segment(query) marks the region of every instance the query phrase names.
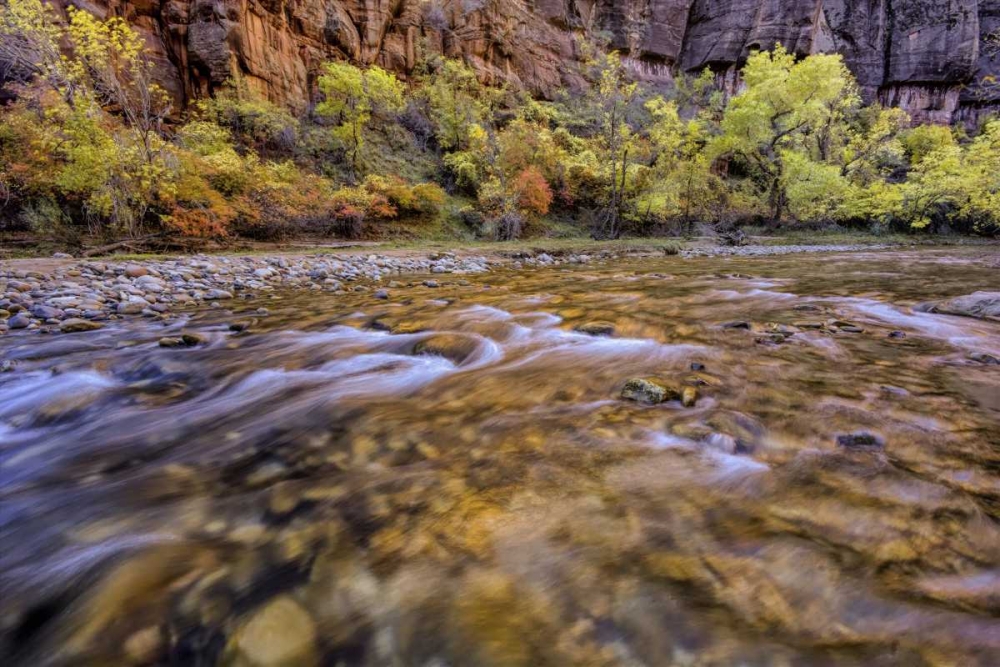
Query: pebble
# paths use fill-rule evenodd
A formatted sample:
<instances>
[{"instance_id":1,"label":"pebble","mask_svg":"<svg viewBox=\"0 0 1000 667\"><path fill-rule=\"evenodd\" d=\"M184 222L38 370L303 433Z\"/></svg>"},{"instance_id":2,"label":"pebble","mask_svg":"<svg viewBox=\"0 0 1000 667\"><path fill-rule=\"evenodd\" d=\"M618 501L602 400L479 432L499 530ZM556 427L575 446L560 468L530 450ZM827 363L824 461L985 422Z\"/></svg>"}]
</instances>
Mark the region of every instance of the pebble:
<instances>
[{"instance_id":1,"label":"pebble","mask_svg":"<svg viewBox=\"0 0 1000 667\"><path fill-rule=\"evenodd\" d=\"M688 386L683 388L682 393L682 405L685 407L694 407L698 398L698 392L694 387Z\"/></svg>"},{"instance_id":2,"label":"pebble","mask_svg":"<svg viewBox=\"0 0 1000 667\"><path fill-rule=\"evenodd\" d=\"M145 300L137 298L130 298L126 300L119 302L116 308L117 313L124 315L138 314L147 308L149 304Z\"/></svg>"},{"instance_id":3,"label":"pebble","mask_svg":"<svg viewBox=\"0 0 1000 667\"><path fill-rule=\"evenodd\" d=\"M163 634L158 626L150 626L134 633L125 640L124 647L124 653L130 664L143 665L154 663L162 653L165 647Z\"/></svg>"}]
</instances>

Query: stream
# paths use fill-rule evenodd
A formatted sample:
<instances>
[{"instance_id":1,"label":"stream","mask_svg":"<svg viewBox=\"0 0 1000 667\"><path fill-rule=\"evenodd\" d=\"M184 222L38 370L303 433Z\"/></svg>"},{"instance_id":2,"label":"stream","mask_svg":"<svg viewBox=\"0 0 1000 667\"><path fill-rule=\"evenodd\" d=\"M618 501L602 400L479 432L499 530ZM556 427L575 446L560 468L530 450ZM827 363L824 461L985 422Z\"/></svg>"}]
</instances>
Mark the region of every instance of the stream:
<instances>
[{"instance_id":1,"label":"stream","mask_svg":"<svg viewBox=\"0 0 1000 667\"><path fill-rule=\"evenodd\" d=\"M500 270L428 287L422 275L378 300L368 291L331 294L281 290L163 324L139 318L115 321L99 331L62 335L22 331L0 336L0 357L17 363L0 377L0 662L5 665L453 666L1000 665L1000 366L981 361L1000 354L1000 322L924 312L914 305L984 290L1000 291L1000 260L994 246L746 258L648 258L518 271ZM631 378L652 378L688 397L656 404L621 399L622 387ZM200 344L167 348L158 340L195 332Z\"/></svg>"}]
</instances>

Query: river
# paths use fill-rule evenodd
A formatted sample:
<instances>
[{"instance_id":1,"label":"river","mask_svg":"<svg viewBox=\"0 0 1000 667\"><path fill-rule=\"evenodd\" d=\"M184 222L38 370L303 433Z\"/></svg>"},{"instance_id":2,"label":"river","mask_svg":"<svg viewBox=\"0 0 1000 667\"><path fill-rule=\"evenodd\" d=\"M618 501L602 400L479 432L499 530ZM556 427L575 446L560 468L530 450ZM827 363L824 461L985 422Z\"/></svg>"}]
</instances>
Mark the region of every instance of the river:
<instances>
[{"instance_id":1,"label":"river","mask_svg":"<svg viewBox=\"0 0 1000 667\"><path fill-rule=\"evenodd\" d=\"M0 660L6 665L386 665L436 667L467 665L982 665L1000 665L1000 367L976 360L1000 355L1000 322L921 312L914 304L1000 287L996 247L699 259L649 258L521 271L501 270L428 288L418 278L379 301L369 292L335 294L280 291L224 309L204 309L168 326L129 318L93 332L59 336L17 331L0 338L0 357L18 362L14 371L0 374ZM649 378L689 395L655 405L620 398L630 378ZM183 330L201 335L202 345L169 349L156 343Z\"/></svg>"}]
</instances>

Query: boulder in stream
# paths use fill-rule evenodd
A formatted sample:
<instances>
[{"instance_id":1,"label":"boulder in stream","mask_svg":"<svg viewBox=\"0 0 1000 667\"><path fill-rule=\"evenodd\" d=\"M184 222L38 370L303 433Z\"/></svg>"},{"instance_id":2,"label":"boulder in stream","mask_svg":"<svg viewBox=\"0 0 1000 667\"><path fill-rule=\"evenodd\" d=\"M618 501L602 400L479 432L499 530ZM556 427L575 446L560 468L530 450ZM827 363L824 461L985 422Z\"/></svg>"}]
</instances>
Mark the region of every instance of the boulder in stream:
<instances>
[{"instance_id":1,"label":"boulder in stream","mask_svg":"<svg viewBox=\"0 0 1000 667\"><path fill-rule=\"evenodd\" d=\"M977 291L971 294L958 297L931 306L931 312L969 317L984 318L1000 318L1000 292Z\"/></svg>"},{"instance_id":2,"label":"boulder in stream","mask_svg":"<svg viewBox=\"0 0 1000 667\"><path fill-rule=\"evenodd\" d=\"M673 388L668 387L658 380L647 378L633 378L626 381L621 393L621 398L647 404L657 404L672 400L677 400L681 398L680 392Z\"/></svg>"}]
</instances>

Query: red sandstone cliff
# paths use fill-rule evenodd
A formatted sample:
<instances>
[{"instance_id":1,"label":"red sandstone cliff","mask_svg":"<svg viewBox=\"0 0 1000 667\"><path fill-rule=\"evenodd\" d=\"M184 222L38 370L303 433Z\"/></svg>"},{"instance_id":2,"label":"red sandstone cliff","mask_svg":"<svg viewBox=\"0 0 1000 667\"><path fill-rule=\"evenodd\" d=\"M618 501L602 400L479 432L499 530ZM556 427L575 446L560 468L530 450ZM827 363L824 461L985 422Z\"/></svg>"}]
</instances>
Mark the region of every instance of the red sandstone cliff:
<instances>
[{"instance_id":1,"label":"red sandstone cliff","mask_svg":"<svg viewBox=\"0 0 1000 667\"><path fill-rule=\"evenodd\" d=\"M831 51L842 52L868 97L904 107L920 120L973 122L982 112L1000 110L1000 95L976 84L985 77L1000 74L1000 56L983 47L986 36L1000 29L1000 0L89 0L69 0L95 13L122 15L141 30L162 65L163 81L181 103L206 94L238 71L251 86L275 101L300 111L308 105L314 76L320 63L327 58L346 58L361 64L377 64L404 74L412 69L423 51L465 57L487 81L503 79L545 95L582 84L577 68L582 41L599 30L610 36L612 45L624 52L641 77L667 81L677 70L696 71L708 66L722 73L741 63L752 48L768 48L779 41L798 54Z\"/></svg>"}]
</instances>

